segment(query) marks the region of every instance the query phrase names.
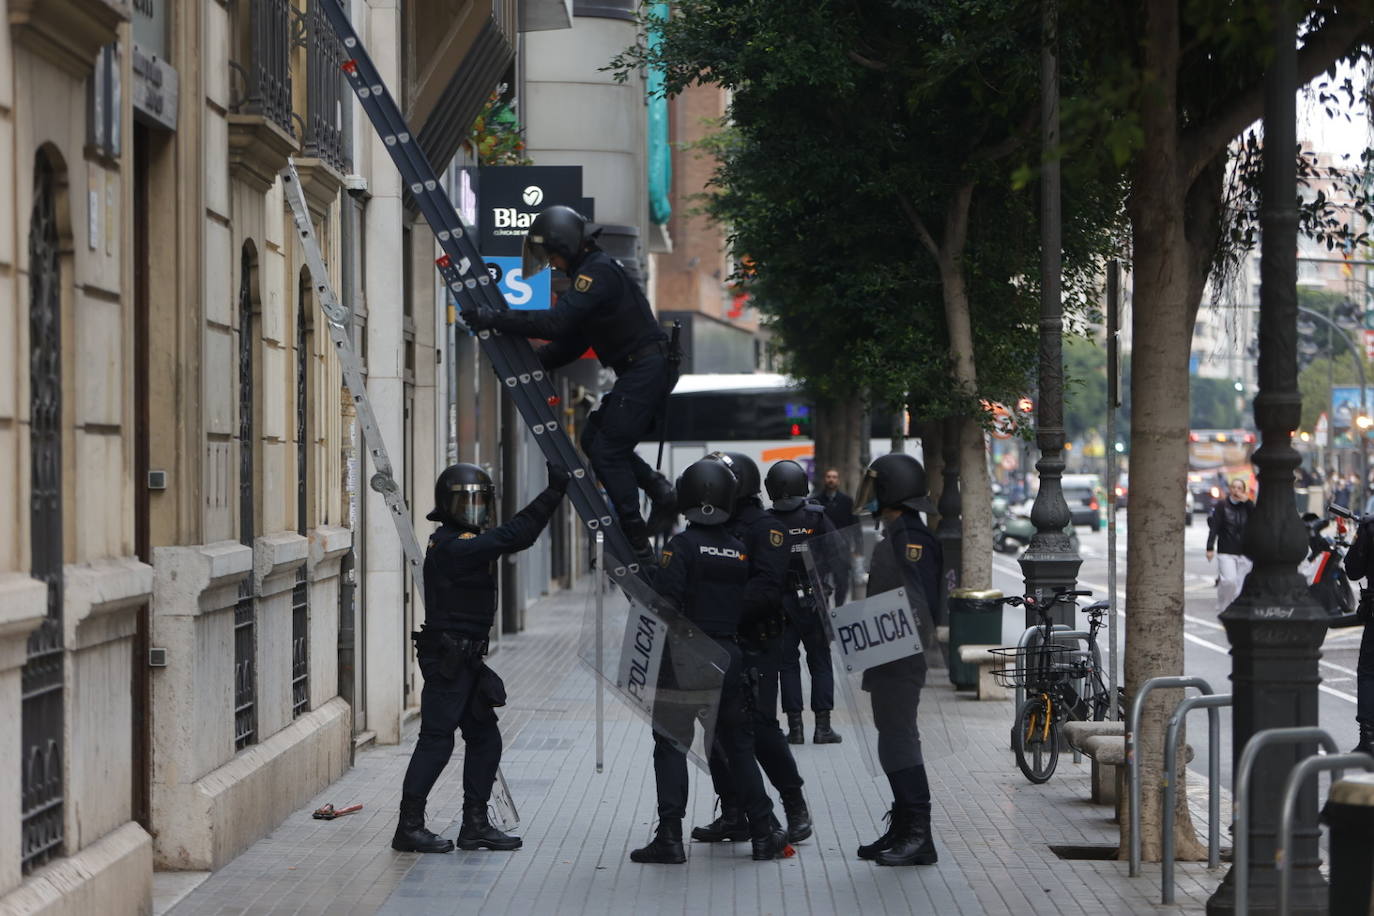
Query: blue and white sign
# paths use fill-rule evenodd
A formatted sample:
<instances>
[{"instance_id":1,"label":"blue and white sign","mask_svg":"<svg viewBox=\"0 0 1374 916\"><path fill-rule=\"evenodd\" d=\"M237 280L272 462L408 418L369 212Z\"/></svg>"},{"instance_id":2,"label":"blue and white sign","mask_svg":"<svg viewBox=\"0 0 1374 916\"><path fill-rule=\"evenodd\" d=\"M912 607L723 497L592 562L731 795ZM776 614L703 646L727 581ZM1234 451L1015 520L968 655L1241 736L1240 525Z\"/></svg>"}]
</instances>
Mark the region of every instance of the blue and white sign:
<instances>
[{"instance_id":1,"label":"blue and white sign","mask_svg":"<svg viewBox=\"0 0 1374 916\"><path fill-rule=\"evenodd\" d=\"M546 309L551 306L551 272L548 268L531 278L524 277L519 257L492 256L485 258L488 269L510 308L514 310L533 310Z\"/></svg>"}]
</instances>

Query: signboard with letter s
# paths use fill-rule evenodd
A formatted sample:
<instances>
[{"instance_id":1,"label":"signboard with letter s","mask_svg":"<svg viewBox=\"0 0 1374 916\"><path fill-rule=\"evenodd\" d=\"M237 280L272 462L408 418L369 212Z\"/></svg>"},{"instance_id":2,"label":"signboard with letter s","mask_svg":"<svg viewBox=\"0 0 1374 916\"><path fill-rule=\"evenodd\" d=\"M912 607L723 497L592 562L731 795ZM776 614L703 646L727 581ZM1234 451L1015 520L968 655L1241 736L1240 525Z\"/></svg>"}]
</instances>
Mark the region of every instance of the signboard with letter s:
<instances>
[{"instance_id":1,"label":"signboard with letter s","mask_svg":"<svg viewBox=\"0 0 1374 916\"><path fill-rule=\"evenodd\" d=\"M496 282L509 307L514 310L531 310L546 309L551 306L551 271L546 269L532 277L524 278L520 257L496 256L485 258L492 279Z\"/></svg>"}]
</instances>

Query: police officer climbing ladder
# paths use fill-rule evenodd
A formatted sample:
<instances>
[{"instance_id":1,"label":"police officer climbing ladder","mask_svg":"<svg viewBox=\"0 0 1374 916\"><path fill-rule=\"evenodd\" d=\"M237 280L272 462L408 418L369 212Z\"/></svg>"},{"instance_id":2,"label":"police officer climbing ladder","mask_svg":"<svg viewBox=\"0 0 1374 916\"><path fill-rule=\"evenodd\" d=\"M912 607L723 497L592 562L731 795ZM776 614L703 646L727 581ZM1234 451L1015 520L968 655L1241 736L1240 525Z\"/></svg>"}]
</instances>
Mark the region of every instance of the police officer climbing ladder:
<instances>
[{"instance_id":1,"label":"police officer climbing ladder","mask_svg":"<svg viewBox=\"0 0 1374 916\"><path fill-rule=\"evenodd\" d=\"M341 66L361 105L380 137L444 254L435 262L443 281L465 311L480 309L501 312L508 309L503 297L491 278L466 226L461 221L352 26L339 0L323 0L320 9L343 45L346 59ZM569 499L590 530L604 529L608 553L616 560L606 570L619 582L642 573L633 549L616 522L572 443L563 430L553 408L559 400L544 368L527 342L491 329L477 333L483 348L521 416L533 432L542 452L551 463L570 471ZM418 544L412 564L418 566Z\"/></svg>"}]
</instances>

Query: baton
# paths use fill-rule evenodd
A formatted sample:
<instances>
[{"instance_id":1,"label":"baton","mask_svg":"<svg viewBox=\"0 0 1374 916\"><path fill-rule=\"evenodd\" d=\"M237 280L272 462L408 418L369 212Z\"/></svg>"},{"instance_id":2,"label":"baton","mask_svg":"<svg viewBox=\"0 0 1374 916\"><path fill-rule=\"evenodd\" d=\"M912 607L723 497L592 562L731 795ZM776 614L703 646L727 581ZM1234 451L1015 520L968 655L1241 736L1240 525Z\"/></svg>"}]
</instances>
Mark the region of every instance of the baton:
<instances>
[{"instance_id":1,"label":"baton","mask_svg":"<svg viewBox=\"0 0 1374 916\"><path fill-rule=\"evenodd\" d=\"M671 393L674 385L670 384L665 391L659 417L660 431L655 471L661 473L661 469L665 446ZM672 326L668 348L667 360L670 368L670 375L675 383L676 372L681 362L680 338L681 324L680 320L675 320Z\"/></svg>"}]
</instances>

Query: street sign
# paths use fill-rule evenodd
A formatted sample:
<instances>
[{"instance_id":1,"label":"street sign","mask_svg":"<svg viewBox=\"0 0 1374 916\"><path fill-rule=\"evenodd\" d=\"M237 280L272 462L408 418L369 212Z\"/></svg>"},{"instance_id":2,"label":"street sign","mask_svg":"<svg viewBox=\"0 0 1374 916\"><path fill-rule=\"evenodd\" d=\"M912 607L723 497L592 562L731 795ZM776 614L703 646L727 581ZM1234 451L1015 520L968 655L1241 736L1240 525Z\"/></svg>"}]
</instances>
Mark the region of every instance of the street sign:
<instances>
[{"instance_id":1,"label":"street sign","mask_svg":"<svg viewBox=\"0 0 1374 916\"><path fill-rule=\"evenodd\" d=\"M486 263L490 274L500 290L510 308L514 310L536 310L551 308L551 271L547 269L530 278L523 277L520 257L486 257Z\"/></svg>"}]
</instances>

